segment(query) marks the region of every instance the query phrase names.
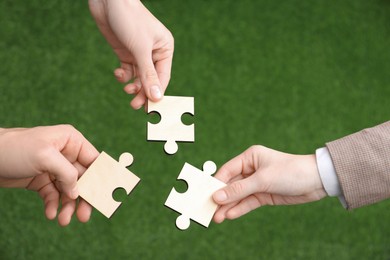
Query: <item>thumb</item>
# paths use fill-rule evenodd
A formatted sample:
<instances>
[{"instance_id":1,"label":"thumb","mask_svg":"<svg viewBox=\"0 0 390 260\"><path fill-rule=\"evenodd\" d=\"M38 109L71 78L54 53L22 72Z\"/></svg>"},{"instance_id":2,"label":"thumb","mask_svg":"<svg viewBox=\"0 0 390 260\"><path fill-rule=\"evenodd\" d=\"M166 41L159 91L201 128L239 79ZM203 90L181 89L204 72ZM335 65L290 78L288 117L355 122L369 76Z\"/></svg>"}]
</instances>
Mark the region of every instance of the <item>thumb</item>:
<instances>
[{"instance_id":1,"label":"thumb","mask_svg":"<svg viewBox=\"0 0 390 260\"><path fill-rule=\"evenodd\" d=\"M64 193L71 199L76 199L78 196L77 182L78 176L78 171L59 151L54 151L48 156L44 166L43 166L48 173L54 177L59 189Z\"/></svg>"},{"instance_id":2,"label":"thumb","mask_svg":"<svg viewBox=\"0 0 390 260\"><path fill-rule=\"evenodd\" d=\"M148 55L143 54L140 58L142 57L142 59L137 61L138 65L138 74L140 78L142 86L148 99L155 102L160 100L163 96L162 92L163 93L160 81L158 75L151 57Z\"/></svg>"},{"instance_id":3,"label":"thumb","mask_svg":"<svg viewBox=\"0 0 390 260\"><path fill-rule=\"evenodd\" d=\"M218 204L223 205L233 202L238 202L252 194L259 191L257 190L257 186L255 180L252 179L253 175L249 177L248 178L239 180L231 183L219 190L214 193L213 196L214 201Z\"/></svg>"}]
</instances>

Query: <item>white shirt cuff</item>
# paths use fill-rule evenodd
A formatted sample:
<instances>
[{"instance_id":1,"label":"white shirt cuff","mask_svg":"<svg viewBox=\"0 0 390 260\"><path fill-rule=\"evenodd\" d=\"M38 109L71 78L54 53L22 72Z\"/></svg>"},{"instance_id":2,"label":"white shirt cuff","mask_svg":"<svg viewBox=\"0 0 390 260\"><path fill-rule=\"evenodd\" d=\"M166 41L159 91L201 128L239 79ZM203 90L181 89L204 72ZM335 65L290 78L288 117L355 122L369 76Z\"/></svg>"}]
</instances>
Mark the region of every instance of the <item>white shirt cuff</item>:
<instances>
[{"instance_id":1,"label":"white shirt cuff","mask_svg":"<svg viewBox=\"0 0 390 260\"><path fill-rule=\"evenodd\" d=\"M341 203L346 209L346 202L339 183L335 169L328 150L325 146L316 150L316 155L317 165L320 177L325 190L329 196L338 196Z\"/></svg>"}]
</instances>

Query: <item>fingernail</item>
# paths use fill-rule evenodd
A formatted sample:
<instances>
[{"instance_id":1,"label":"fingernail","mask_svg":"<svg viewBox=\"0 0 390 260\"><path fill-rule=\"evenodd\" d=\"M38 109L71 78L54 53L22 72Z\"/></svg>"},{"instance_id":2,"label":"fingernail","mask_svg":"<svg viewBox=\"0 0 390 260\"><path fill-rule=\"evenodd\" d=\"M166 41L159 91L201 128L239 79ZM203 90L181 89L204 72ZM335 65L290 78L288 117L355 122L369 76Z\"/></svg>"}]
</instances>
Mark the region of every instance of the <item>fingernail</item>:
<instances>
[{"instance_id":1,"label":"fingernail","mask_svg":"<svg viewBox=\"0 0 390 260\"><path fill-rule=\"evenodd\" d=\"M142 105L140 105L132 108L134 108L134 110L138 110L142 108Z\"/></svg>"},{"instance_id":2,"label":"fingernail","mask_svg":"<svg viewBox=\"0 0 390 260\"><path fill-rule=\"evenodd\" d=\"M117 78L122 78L123 77L123 73L121 72L116 72L114 73Z\"/></svg>"},{"instance_id":3,"label":"fingernail","mask_svg":"<svg viewBox=\"0 0 390 260\"><path fill-rule=\"evenodd\" d=\"M155 99L159 99L163 96L162 95L160 88L156 85L155 85L151 87L151 96Z\"/></svg>"},{"instance_id":4,"label":"fingernail","mask_svg":"<svg viewBox=\"0 0 390 260\"><path fill-rule=\"evenodd\" d=\"M125 91L129 94L133 94L137 93L137 87L133 85L132 86L126 87Z\"/></svg>"},{"instance_id":5,"label":"fingernail","mask_svg":"<svg viewBox=\"0 0 390 260\"><path fill-rule=\"evenodd\" d=\"M227 199L227 195L225 191L221 190L222 191L217 191L214 196L214 197L217 201L222 202L226 200Z\"/></svg>"}]
</instances>

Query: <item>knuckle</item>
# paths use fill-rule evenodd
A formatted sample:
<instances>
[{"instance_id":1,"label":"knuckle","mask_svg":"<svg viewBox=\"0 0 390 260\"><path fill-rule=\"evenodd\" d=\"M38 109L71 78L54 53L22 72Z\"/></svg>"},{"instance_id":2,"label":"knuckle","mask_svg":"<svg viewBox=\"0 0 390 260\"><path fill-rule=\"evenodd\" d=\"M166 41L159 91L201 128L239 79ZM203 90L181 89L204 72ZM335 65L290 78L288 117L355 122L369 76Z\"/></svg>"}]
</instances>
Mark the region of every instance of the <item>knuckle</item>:
<instances>
[{"instance_id":1,"label":"knuckle","mask_svg":"<svg viewBox=\"0 0 390 260\"><path fill-rule=\"evenodd\" d=\"M172 33L168 30L166 30L168 29L164 30L160 36L160 38L161 42L165 43L165 45L173 46L174 44L174 37Z\"/></svg>"},{"instance_id":2,"label":"knuckle","mask_svg":"<svg viewBox=\"0 0 390 260\"><path fill-rule=\"evenodd\" d=\"M66 134L70 137L69 138L76 140L82 140L84 139L82 133L76 129L73 125L68 124L64 124L59 126L60 127L60 131L62 131L62 133Z\"/></svg>"},{"instance_id":3,"label":"knuckle","mask_svg":"<svg viewBox=\"0 0 390 260\"><path fill-rule=\"evenodd\" d=\"M68 133L78 132L75 127L69 124L62 124L57 126L58 130L58 131Z\"/></svg>"},{"instance_id":4,"label":"knuckle","mask_svg":"<svg viewBox=\"0 0 390 260\"><path fill-rule=\"evenodd\" d=\"M260 145L253 145L247 150L251 153L257 153L261 152L264 148L264 146Z\"/></svg>"},{"instance_id":5,"label":"knuckle","mask_svg":"<svg viewBox=\"0 0 390 260\"><path fill-rule=\"evenodd\" d=\"M230 220L233 220L240 216L240 214L238 210L234 208L232 209L230 209L226 214L226 218Z\"/></svg>"},{"instance_id":6,"label":"knuckle","mask_svg":"<svg viewBox=\"0 0 390 260\"><path fill-rule=\"evenodd\" d=\"M158 78L157 75L157 74L154 68L148 68L144 71L143 76L144 74L144 79L149 80L154 80Z\"/></svg>"},{"instance_id":7,"label":"knuckle","mask_svg":"<svg viewBox=\"0 0 390 260\"><path fill-rule=\"evenodd\" d=\"M174 42L174 38L172 33L168 30L163 36L163 39L165 42L172 43Z\"/></svg>"},{"instance_id":8,"label":"knuckle","mask_svg":"<svg viewBox=\"0 0 390 260\"><path fill-rule=\"evenodd\" d=\"M240 182L237 182L233 183L230 187L227 192L229 197L232 196L232 197L236 197L242 193L244 189L243 184Z\"/></svg>"},{"instance_id":9,"label":"knuckle","mask_svg":"<svg viewBox=\"0 0 390 260\"><path fill-rule=\"evenodd\" d=\"M57 128L58 133L60 133L62 137L63 138L68 140L68 142L71 141L71 143L75 144L79 147L81 146L85 139L82 133L79 131L73 126L69 124L61 124L63 125L58 125L58 130Z\"/></svg>"}]
</instances>

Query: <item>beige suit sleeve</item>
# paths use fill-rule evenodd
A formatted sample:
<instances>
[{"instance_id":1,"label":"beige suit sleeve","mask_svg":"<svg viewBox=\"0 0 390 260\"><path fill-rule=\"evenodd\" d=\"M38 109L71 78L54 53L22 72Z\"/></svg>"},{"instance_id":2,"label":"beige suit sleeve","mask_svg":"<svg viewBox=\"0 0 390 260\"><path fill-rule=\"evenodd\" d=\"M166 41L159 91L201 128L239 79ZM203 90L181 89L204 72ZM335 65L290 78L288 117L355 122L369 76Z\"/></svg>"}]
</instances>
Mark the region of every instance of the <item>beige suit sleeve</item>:
<instances>
[{"instance_id":1,"label":"beige suit sleeve","mask_svg":"<svg viewBox=\"0 0 390 260\"><path fill-rule=\"evenodd\" d=\"M347 208L351 209L378 202L385 199L390 198L390 121L388 121L372 128L368 128L361 131L326 144L330 154L347 204Z\"/></svg>"}]
</instances>

